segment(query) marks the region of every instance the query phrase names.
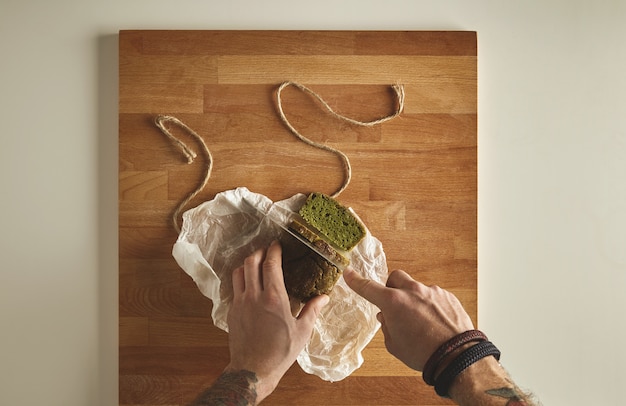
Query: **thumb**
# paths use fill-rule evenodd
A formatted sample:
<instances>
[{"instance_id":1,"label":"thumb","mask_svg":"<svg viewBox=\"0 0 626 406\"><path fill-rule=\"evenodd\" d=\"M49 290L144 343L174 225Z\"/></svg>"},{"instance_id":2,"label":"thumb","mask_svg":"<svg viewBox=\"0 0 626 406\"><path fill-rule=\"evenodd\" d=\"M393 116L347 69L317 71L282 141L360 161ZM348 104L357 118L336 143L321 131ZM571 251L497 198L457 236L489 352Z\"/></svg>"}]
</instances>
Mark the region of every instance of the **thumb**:
<instances>
[{"instance_id":1,"label":"thumb","mask_svg":"<svg viewBox=\"0 0 626 406\"><path fill-rule=\"evenodd\" d=\"M328 295L323 294L315 297L311 299L306 303L298 316L298 320L302 321L308 325L313 326L322 309L330 300Z\"/></svg>"}]
</instances>

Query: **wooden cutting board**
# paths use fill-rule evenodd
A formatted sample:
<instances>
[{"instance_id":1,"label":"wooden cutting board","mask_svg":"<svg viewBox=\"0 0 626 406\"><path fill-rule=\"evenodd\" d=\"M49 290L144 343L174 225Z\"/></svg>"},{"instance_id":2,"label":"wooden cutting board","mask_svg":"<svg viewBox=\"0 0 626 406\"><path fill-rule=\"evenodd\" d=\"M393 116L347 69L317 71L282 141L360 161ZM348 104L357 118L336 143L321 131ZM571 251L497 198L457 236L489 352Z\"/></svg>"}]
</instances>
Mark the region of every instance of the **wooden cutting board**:
<instances>
[{"instance_id":1,"label":"wooden cutting board","mask_svg":"<svg viewBox=\"0 0 626 406\"><path fill-rule=\"evenodd\" d=\"M119 355L120 405L186 405L219 375L228 361L227 334L213 326L210 316L211 304L172 259L171 250L177 236L169 220L179 201L198 186L207 163L198 144L181 132L174 132L198 152L199 158L191 165L152 123L157 114L175 115L203 137L214 157L213 174L206 187L187 207L209 200L217 193L243 185L276 201L310 191L334 192L343 181L341 162L335 155L302 144L279 122L274 95L281 81L298 81L320 94L337 112L365 122L393 113L396 100L388 85L405 84L405 110L399 118L371 128L357 127L331 117L311 97L293 88L284 90L284 109L292 124L311 139L336 147L349 156L353 170L352 182L338 200L354 209L383 244L390 269L402 268L425 284L436 284L455 292L476 323L477 301L477 48L475 32L198 31L121 31L119 41ZM380 331L364 351L364 365L343 381L330 383L303 372L296 363L264 405L449 405L422 382L421 377L386 352Z\"/></svg>"}]
</instances>

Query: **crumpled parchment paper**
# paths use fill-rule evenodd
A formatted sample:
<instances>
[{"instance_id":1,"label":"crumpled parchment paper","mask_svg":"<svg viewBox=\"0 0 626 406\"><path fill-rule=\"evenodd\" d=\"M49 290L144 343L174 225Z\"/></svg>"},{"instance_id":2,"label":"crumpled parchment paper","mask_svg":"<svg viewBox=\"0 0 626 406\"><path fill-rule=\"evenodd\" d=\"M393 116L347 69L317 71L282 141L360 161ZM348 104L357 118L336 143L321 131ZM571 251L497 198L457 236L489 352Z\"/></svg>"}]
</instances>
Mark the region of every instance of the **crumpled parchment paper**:
<instances>
[{"instance_id":1,"label":"crumpled parchment paper","mask_svg":"<svg viewBox=\"0 0 626 406\"><path fill-rule=\"evenodd\" d=\"M245 258L259 248L265 248L282 232L268 217L286 226L285 209L296 212L306 199L305 195L299 194L285 200L274 203L263 195L251 192L245 186L217 194L214 199L185 212L181 231L172 253L180 267L193 278L201 292L213 302L212 317L215 325L228 332L227 316L232 298L231 272L242 264ZM323 309L315 324L311 338L296 360L305 372L316 375L327 381L340 381L363 364L362 350L369 343L380 326L376 318L378 308L356 294L340 278L330 295L330 302ZM351 267L367 278L383 283L387 277L386 259L381 242L371 235L368 230L366 237L351 251ZM247 202L252 203L258 210L252 209Z\"/></svg>"}]
</instances>

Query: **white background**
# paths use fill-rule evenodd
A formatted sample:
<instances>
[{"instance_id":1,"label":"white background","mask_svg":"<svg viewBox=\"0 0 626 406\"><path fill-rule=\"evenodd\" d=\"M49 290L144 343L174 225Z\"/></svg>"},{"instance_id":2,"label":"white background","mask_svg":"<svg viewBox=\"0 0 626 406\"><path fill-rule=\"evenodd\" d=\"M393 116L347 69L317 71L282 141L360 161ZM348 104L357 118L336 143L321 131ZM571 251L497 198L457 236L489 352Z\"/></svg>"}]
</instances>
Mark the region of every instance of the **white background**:
<instances>
[{"instance_id":1,"label":"white background","mask_svg":"<svg viewBox=\"0 0 626 406\"><path fill-rule=\"evenodd\" d=\"M479 32L479 325L503 351L502 361L520 385L533 390L546 405L623 405L626 380L626 181L626 1L608 0L453 1L365 0L270 1L56 0L0 0L0 382L0 405L114 405L117 401L117 35L119 29L306 29L470 30Z\"/></svg>"}]
</instances>

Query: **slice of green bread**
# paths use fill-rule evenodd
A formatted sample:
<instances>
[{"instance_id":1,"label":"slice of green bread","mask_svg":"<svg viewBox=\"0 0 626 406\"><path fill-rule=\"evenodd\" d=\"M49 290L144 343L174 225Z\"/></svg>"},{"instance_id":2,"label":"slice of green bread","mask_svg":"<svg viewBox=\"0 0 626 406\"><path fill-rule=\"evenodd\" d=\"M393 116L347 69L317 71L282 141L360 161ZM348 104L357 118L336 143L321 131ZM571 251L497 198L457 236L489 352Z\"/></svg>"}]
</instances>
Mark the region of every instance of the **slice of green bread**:
<instances>
[{"instance_id":1,"label":"slice of green bread","mask_svg":"<svg viewBox=\"0 0 626 406\"><path fill-rule=\"evenodd\" d=\"M321 233L332 244L336 246L339 250L349 251L357 245L366 235L366 230L362 223L351 213L349 209L343 206L331 197L321 193L311 193L299 211L300 215L306 223Z\"/></svg>"}]
</instances>

